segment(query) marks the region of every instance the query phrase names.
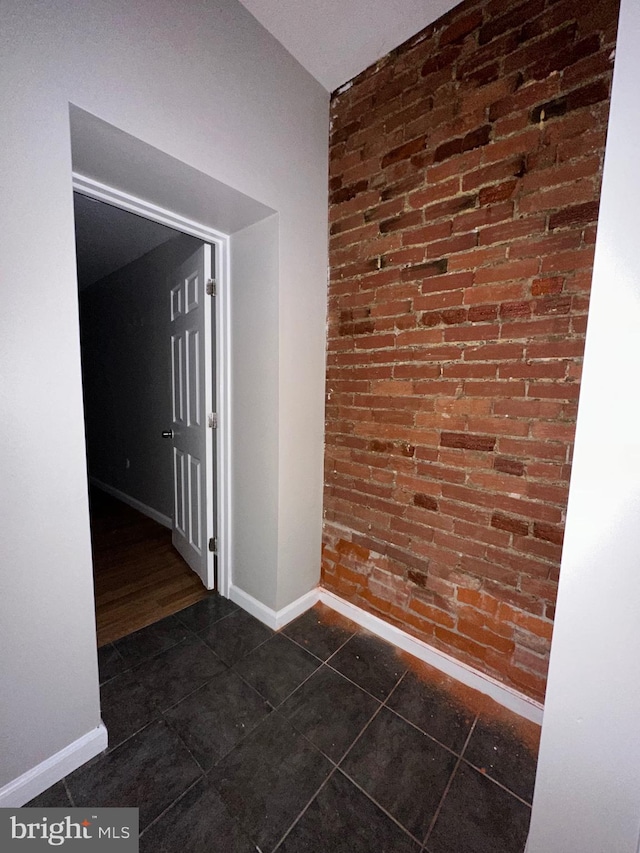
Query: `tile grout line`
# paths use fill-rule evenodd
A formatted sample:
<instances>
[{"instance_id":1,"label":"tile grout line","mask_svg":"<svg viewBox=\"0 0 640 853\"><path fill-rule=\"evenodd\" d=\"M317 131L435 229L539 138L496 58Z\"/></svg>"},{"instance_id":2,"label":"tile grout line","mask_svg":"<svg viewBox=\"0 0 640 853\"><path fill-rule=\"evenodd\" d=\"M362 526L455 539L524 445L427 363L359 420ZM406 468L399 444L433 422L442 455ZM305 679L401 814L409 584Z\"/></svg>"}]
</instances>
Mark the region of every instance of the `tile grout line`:
<instances>
[{"instance_id":1,"label":"tile grout line","mask_svg":"<svg viewBox=\"0 0 640 853\"><path fill-rule=\"evenodd\" d=\"M303 646L300 642L286 634L287 625L277 631L282 634L302 649L312 655L323 663L325 664L341 650L357 633L357 631L352 632L350 636L345 639L339 646L324 659L318 655Z\"/></svg>"},{"instance_id":2,"label":"tile grout line","mask_svg":"<svg viewBox=\"0 0 640 853\"><path fill-rule=\"evenodd\" d=\"M219 674L165 710L168 711L176 707L188 698L192 697L197 692L210 684L217 678L224 675L232 674L236 676L261 700L270 706L271 710L263 716L248 729L244 731L241 737L236 743L232 744L230 748L216 759L208 770L204 769L180 733L172 726L171 722L164 717L164 711L160 712L163 719L172 732L178 737L200 768L204 776L208 776L215 766L221 761L237 746L241 743L266 719L277 709L254 687L248 682L237 672L228 666L225 671Z\"/></svg>"},{"instance_id":3,"label":"tile grout line","mask_svg":"<svg viewBox=\"0 0 640 853\"><path fill-rule=\"evenodd\" d=\"M162 712L159 711L160 716L150 720L133 733L129 735L113 747L108 747L99 757L111 755L155 723L161 722L163 721Z\"/></svg>"},{"instance_id":4,"label":"tile grout line","mask_svg":"<svg viewBox=\"0 0 640 853\"><path fill-rule=\"evenodd\" d=\"M279 705L274 707L277 709L295 693L314 675L341 649L355 634L355 632L349 637L333 652L324 660L320 657L304 647L294 639L288 636L283 630L288 626L286 626L277 633L280 633L304 651L313 656L316 660L320 661L319 665L304 681L291 691ZM336 670L331 667L328 668L331 669L335 672Z\"/></svg>"},{"instance_id":5,"label":"tile grout line","mask_svg":"<svg viewBox=\"0 0 640 853\"><path fill-rule=\"evenodd\" d=\"M485 771L473 764L468 760L461 756L461 760L467 766L479 773L485 778L512 796L530 809L532 808L532 803L527 801L503 784L491 776Z\"/></svg>"},{"instance_id":6,"label":"tile grout line","mask_svg":"<svg viewBox=\"0 0 640 853\"><path fill-rule=\"evenodd\" d=\"M206 772L188 745L180 735L173 728L170 724L164 717L162 714L162 719L165 724L171 733L175 735L187 751L189 755L193 760L196 764L199 769L201 774L201 778L206 775Z\"/></svg>"},{"instance_id":7,"label":"tile grout line","mask_svg":"<svg viewBox=\"0 0 640 853\"><path fill-rule=\"evenodd\" d=\"M468 734L463 747L458 757L434 815L431 821L425 837L422 843L422 851L425 851L426 846L441 812L445 800L451 787L453 780L462 761L462 757L475 729L479 714L476 716Z\"/></svg>"},{"instance_id":8,"label":"tile grout line","mask_svg":"<svg viewBox=\"0 0 640 853\"><path fill-rule=\"evenodd\" d=\"M360 732L356 737L351 744L340 757L339 761L336 762L336 767L339 767L368 728L376 717L381 711L384 706L378 700L379 704L373 713L363 726Z\"/></svg>"},{"instance_id":9,"label":"tile grout line","mask_svg":"<svg viewBox=\"0 0 640 853\"><path fill-rule=\"evenodd\" d=\"M177 701L166 707L162 708L158 708L160 714L165 715L163 714L175 708L185 700L191 697L196 693L212 683L217 678L231 671L231 667L230 667L222 661L226 669L209 678L197 687L187 693Z\"/></svg>"},{"instance_id":10,"label":"tile grout line","mask_svg":"<svg viewBox=\"0 0 640 853\"><path fill-rule=\"evenodd\" d=\"M385 701L376 696L368 690L359 684L347 675L327 662L326 663L329 669L341 676L354 685L381 704ZM395 688L395 684L392 690L392 692Z\"/></svg>"},{"instance_id":11,"label":"tile grout line","mask_svg":"<svg viewBox=\"0 0 640 853\"><path fill-rule=\"evenodd\" d=\"M404 716L396 710L385 703L385 707L392 713L433 742L457 758L461 758L461 752L456 752L456 750L440 741L428 732L421 728L420 726Z\"/></svg>"},{"instance_id":12,"label":"tile grout line","mask_svg":"<svg viewBox=\"0 0 640 853\"><path fill-rule=\"evenodd\" d=\"M196 606L202 602L198 602L181 609L173 614L180 621L183 626L194 633L198 634L198 630L193 629L180 618L180 614ZM207 624L206 627L200 630L206 630L211 627L211 626L220 622L232 615L240 608L234 604L232 610L216 619L214 619ZM202 599L201 601L208 600L206 599ZM228 601L230 600L226 599L224 600Z\"/></svg>"},{"instance_id":13,"label":"tile grout line","mask_svg":"<svg viewBox=\"0 0 640 853\"><path fill-rule=\"evenodd\" d=\"M338 766L337 770L343 774L350 783L354 785L361 793L381 811L397 826L402 830L402 832L422 847L422 842L400 823L398 819L395 817L370 794L342 768Z\"/></svg>"},{"instance_id":14,"label":"tile grout line","mask_svg":"<svg viewBox=\"0 0 640 853\"><path fill-rule=\"evenodd\" d=\"M76 808L75 803L75 802L71 794L67 781L67 777L64 777L62 781L66 792L70 802L71 802L72 807Z\"/></svg>"},{"instance_id":15,"label":"tile grout line","mask_svg":"<svg viewBox=\"0 0 640 853\"><path fill-rule=\"evenodd\" d=\"M271 705L275 710L279 710L286 701L290 698L308 682L314 675L320 671L323 665L324 664L320 663L309 675L305 677L303 681L287 694L284 699L280 701L277 705ZM262 697L271 704L270 700L266 699L266 697ZM258 694L262 696L264 694Z\"/></svg>"},{"instance_id":16,"label":"tile grout line","mask_svg":"<svg viewBox=\"0 0 640 853\"><path fill-rule=\"evenodd\" d=\"M226 665L231 669L238 663L245 658L260 648L273 639L275 635L275 631L273 634L262 641L252 648L245 654L236 660L232 664L228 664L221 658ZM200 638L210 650L217 654L213 648L201 636Z\"/></svg>"},{"instance_id":17,"label":"tile grout line","mask_svg":"<svg viewBox=\"0 0 640 853\"><path fill-rule=\"evenodd\" d=\"M271 853L275 853L285 840L306 812L314 800L338 770L337 766L334 766L330 772L320 785L300 812L288 828L272 850Z\"/></svg>"},{"instance_id":18,"label":"tile grout line","mask_svg":"<svg viewBox=\"0 0 640 853\"><path fill-rule=\"evenodd\" d=\"M364 726L349 748L345 751L337 765L340 766L347 756L362 737L377 715L386 707L385 703L386 699L383 701L375 697L367 691L363 691L368 695L371 696L378 702L378 706ZM404 678L405 672L398 680L387 696L387 699L393 693L400 682ZM350 681L352 679L346 679ZM354 684L356 682L350 682ZM355 686L360 687L357 684ZM337 670L332 671L337 672Z\"/></svg>"},{"instance_id":19,"label":"tile grout line","mask_svg":"<svg viewBox=\"0 0 640 853\"><path fill-rule=\"evenodd\" d=\"M155 818L139 833L138 837L141 838L152 827L171 809L179 802L198 784L205 778L205 776L201 776L190 785Z\"/></svg>"},{"instance_id":20,"label":"tile grout line","mask_svg":"<svg viewBox=\"0 0 640 853\"><path fill-rule=\"evenodd\" d=\"M175 731L168 721L164 716L165 712L170 711L186 699L191 697L200 690L207 686L218 677L230 671L229 666L225 670L212 677L185 695L175 703L164 708L154 705L154 710L158 715L130 734L116 745L111 747L107 746L106 754L110 754L133 738L155 722L163 721L168 725L172 732ZM144 684L136 678L139 687L144 690L146 695L148 695L148 690L145 684Z\"/></svg>"},{"instance_id":21,"label":"tile grout line","mask_svg":"<svg viewBox=\"0 0 640 853\"><path fill-rule=\"evenodd\" d=\"M396 691L401 683L403 682L407 675L408 671L409 670L405 670L382 703L389 710L394 710L387 705L389 700Z\"/></svg>"}]
</instances>

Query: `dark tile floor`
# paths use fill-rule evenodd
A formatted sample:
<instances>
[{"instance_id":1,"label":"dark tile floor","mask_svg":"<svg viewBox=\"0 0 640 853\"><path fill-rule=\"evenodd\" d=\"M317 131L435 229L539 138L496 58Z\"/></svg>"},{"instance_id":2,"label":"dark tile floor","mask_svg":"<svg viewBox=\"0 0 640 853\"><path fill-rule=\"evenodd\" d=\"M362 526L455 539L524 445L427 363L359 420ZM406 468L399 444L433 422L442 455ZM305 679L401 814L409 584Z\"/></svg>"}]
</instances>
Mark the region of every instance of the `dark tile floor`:
<instances>
[{"instance_id":1,"label":"dark tile floor","mask_svg":"<svg viewBox=\"0 0 640 853\"><path fill-rule=\"evenodd\" d=\"M183 611L99 650L103 718L109 732L109 749L31 802L31 806L138 806L140 811L142 853L248 853L252 851L288 853L418 853L523 853L528 828L537 749L538 727L519 719L319 605L276 634L216 594Z\"/></svg>"}]
</instances>

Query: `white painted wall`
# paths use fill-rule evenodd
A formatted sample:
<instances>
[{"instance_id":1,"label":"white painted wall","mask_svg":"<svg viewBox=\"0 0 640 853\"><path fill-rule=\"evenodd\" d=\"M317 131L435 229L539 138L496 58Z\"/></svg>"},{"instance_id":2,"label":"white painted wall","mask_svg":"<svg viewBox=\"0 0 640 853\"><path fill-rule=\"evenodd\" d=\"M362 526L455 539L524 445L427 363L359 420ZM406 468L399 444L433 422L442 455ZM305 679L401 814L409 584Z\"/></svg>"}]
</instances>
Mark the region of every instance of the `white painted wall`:
<instances>
[{"instance_id":1,"label":"white painted wall","mask_svg":"<svg viewBox=\"0 0 640 853\"><path fill-rule=\"evenodd\" d=\"M640 327L640 228L637 212L640 184L638 141L640 137L640 99L637 92L640 73L640 5L634 0L622 2L591 302L562 567L528 853L637 853L640 830L640 681L638 663L640 644Z\"/></svg>"},{"instance_id":2,"label":"white painted wall","mask_svg":"<svg viewBox=\"0 0 640 853\"><path fill-rule=\"evenodd\" d=\"M267 447L270 482L255 485L276 495L276 509L268 527L276 548L268 604L284 605L290 597L312 588L318 579L321 519L326 266L326 193L328 98L326 91L234 0L134 0L30 0L4 0L0 8L1 89L0 181L4 200L0 214L3 311L0 326L3 424L0 563L2 570L0 670L3 698L0 708L0 787L99 725L99 714L81 393L77 303L74 256L69 103L74 104L142 141L146 151L164 152L196 178L187 192L177 169L157 189L184 214L219 229L225 206L202 196L208 186L231 187L278 213L277 346L267 353L254 345L253 356L275 364L277 392L254 417L275 426ZM146 163L124 164L122 174L144 178ZM251 299L238 303L235 319L242 324ZM241 534L252 538L258 520L248 517ZM138 195L136 186L120 186Z\"/></svg>"},{"instance_id":3,"label":"white painted wall","mask_svg":"<svg viewBox=\"0 0 640 853\"><path fill-rule=\"evenodd\" d=\"M173 475L172 442L162 438L162 432L171 426L170 292L172 284L170 274L202 245L202 240L177 234L174 238L80 292L80 304L85 421L89 475L171 519L173 515ZM135 229L139 217L130 216L129 229Z\"/></svg>"},{"instance_id":4,"label":"white painted wall","mask_svg":"<svg viewBox=\"0 0 640 853\"><path fill-rule=\"evenodd\" d=\"M231 465L232 498L233 584L270 608L275 609L277 596L279 475L278 457L279 401L278 365L278 251L279 227L277 214L232 235L229 248L233 280L233 297L231 305L231 373L232 441L236 449ZM247 529L247 519L253 520L250 535Z\"/></svg>"}]
</instances>

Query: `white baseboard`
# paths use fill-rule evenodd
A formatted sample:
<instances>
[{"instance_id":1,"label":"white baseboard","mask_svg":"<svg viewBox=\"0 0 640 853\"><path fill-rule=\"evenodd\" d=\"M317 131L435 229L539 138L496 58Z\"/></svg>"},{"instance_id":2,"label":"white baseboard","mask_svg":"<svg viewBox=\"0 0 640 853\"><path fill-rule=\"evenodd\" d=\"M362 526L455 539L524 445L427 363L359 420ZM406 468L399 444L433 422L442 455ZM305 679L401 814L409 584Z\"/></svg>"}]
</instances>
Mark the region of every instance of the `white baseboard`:
<instances>
[{"instance_id":1,"label":"white baseboard","mask_svg":"<svg viewBox=\"0 0 640 853\"><path fill-rule=\"evenodd\" d=\"M309 609L319 600L320 590L316 588L305 594L290 604L278 611L268 607L238 587L231 585L229 592L229 598L264 624L274 630L278 630Z\"/></svg>"},{"instance_id":2,"label":"white baseboard","mask_svg":"<svg viewBox=\"0 0 640 853\"><path fill-rule=\"evenodd\" d=\"M345 616L371 632L464 684L491 698L501 705L540 726L543 718L543 705L441 651L410 635L401 629L341 598L330 591L319 588L319 601Z\"/></svg>"},{"instance_id":3,"label":"white baseboard","mask_svg":"<svg viewBox=\"0 0 640 853\"><path fill-rule=\"evenodd\" d=\"M89 477L90 484L128 505L162 525L170 529L173 525L172 518L161 513L153 508L126 494L118 489L99 480L94 477Z\"/></svg>"},{"instance_id":4,"label":"white baseboard","mask_svg":"<svg viewBox=\"0 0 640 853\"><path fill-rule=\"evenodd\" d=\"M541 726L543 717L543 705L512 688L416 638L399 628L320 587L309 592L279 611L271 609L241 589L232 585L229 592L230 599L270 628L278 630L303 613L319 601L372 633L466 685L491 698L502 706Z\"/></svg>"},{"instance_id":5,"label":"white baseboard","mask_svg":"<svg viewBox=\"0 0 640 853\"><path fill-rule=\"evenodd\" d=\"M19 808L105 750L108 744L107 728L102 724L89 732L0 789L0 808Z\"/></svg>"}]
</instances>

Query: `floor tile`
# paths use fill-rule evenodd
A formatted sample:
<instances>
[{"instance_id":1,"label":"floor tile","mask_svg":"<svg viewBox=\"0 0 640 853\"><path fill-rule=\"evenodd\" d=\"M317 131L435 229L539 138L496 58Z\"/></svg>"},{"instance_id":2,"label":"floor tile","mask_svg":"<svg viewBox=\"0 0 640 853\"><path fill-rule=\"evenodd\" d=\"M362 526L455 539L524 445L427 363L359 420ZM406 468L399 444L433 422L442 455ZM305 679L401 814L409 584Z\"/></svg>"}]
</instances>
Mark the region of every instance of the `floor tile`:
<instances>
[{"instance_id":1,"label":"floor tile","mask_svg":"<svg viewBox=\"0 0 640 853\"><path fill-rule=\"evenodd\" d=\"M243 833L231 817L215 789L205 778L195 784L189 791L143 834L140 840L140 853L207 853L217 851L228 853L255 853L256 847Z\"/></svg>"},{"instance_id":2,"label":"floor tile","mask_svg":"<svg viewBox=\"0 0 640 853\"><path fill-rule=\"evenodd\" d=\"M176 617L172 615L117 641L113 644L124 660L130 666L170 648L185 639L191 633Z\"/></svg>"},{"instance_id":3,"label":"floor tile","mask_svg":"<svg viewBox=\"0 0 640 853\"><path fill-rule=\"evenodd\" d=\"M388 706L446 746L458 753L463 749L475 715L456 702L452 696L435 685L427 683L409 670L387 702Z\"/></svg>"},{"instance_id":4,"label":"floor tile","mask_svg":"<svg viewBox=\"0 0 640 853\"><path fill-rule=\"evenodd\" d=\"M279 709L299 731L334 761L338 762L353 743L379 706L379 702L338 673L327 666L323 666L284 702Z\"/></svg>"},{"instance_id":5,"label":"floor tile","mask_svg":"<svg viewBox=\"0 0 640 853\"><path fill-rule=\"evenodd\" d=\"M368 633L360 633L355 635L331 658L330 665L373 695L382 700L385 700L407 668L392 645Z\"/></svg>"},{"instance_id":6,"label":"floor tile","mask_svg":"<svg viewBox=\"0 0 640 853\"><path fill-rule=\"evenodd\" d=\"M464 755L465 760L495 779L528 802L532 800L537 764L537 750L539 743L539 727L512 714L513 722L509 723L506 712L502 712L503 719L493 720L480 715Z\"/></svg>"},{"instance_id":7,"label":"floor tile","mask_svg":"<svg viewBox=\"0 0 640 853\"><path fill-rule=\"evenodd\" d=\"M63 782L62 781L55 784L29 802L25 804L25 807L34 808L70 808L72 805Z\"/></svg>"},{"instance_id":8,"label":"floor tile","mask_svg":"<svg viewBox=\"0 0 640 853\"><path fill-rule=\"evenodd\" d=\"M456 763L456 757L388 709L383 708L370 724L342 763L340 767L375 800L420 841L424 840Z\"/></svg>"},{"instance_id":9,"label":"floor tile","mask_svg":"<svg viewBox=\"0 0 640 853\"><path fill-rule=\"evenodd\" d=\"M176 703L217 675L226 670L226 666L204 642L194 635L190 635L186 640L146 661L133 671L147 692L151 700L161 711Z\"/></svg>"},{"instance_id":10,"label":"floor tile","mask_svg":"<svg viewBox=\"0 0 640 853\"><path fill-rule=\"evenodd\" d=\"M331 770L332 765L277 712L273 712L246 738L215 766L209 774L231 814L264 853L271 853L274 847L316 792Z\"/></svg>"},{"instance_id":11,"label":"floor tile","mask_svg":"<svg viewBox=\"0 0 640 853\"><path fill-rule=\"evenodd\" d=\"M127 669L129 665L124 660L113 644L110 643L98 649L98 661L100 684L104 683Z\"/></svg>"},{"instance_id":12,"label":"floor tile","mask_svg":"<svg viewBox=\"0 0 640 853\"><path fill-rule=\"evenodd\" d=\"M285 634L315 655L323 660L328 658L356 632L357 625L324 605L316 605L281 630Z\"/></svg>"},{"instance_id":13,"label":"floor tile","mask_svg":"<svg viewBox=\"0 0 640 853\"><path fill-rule=\"evenodd\" d=\"M506 853L523 853L526 842L531 811L527 806L477 771L461 762L458 768L426 847L429 853Z\"/></svg>"},{"instance_id":14,"label":"floor tile","mask_svg":"<svg viewBox=\"0 0 640 853\"><path fill-rule=\"evenodd\" d=\"M140 832L201 776L201 771L182 742L169 728L165 722L155 722L114 750L79 769L67 777L67 784L77 807L138 807L140 811Z\"/></svg>"},{"instance_id":15,"label":"floor tile","mask_svg":"<svg viewBox=\"0 0 640 853\"><path fill-rule=\"evenodd\" d=\"M147 690L142 686L133 672L129 671L112 679L102 686L100 691L101 703L101 715L108 732L109 749L113 749L126 739L137 732L153 720L159 718L159 713Z\"/></svg>"},{"instance_id":16,"label":"floor tile","mask_svg":"<svg viewBox=\"0 0 640 853\"><path fill-rule=\"evenodd\" d=\"M268 702L231 670L226 670L204 686L164 713L165 718L182 739L203 769L208 770L262 720L271 710Z\"/></svg>"},{"instance_id":17,"label":"floor tile","mask_svg":"<svg viewBox=\"0 0 640 853\"><path fill-rule=\"evenodd\" d=\"M222 660L230 666L234 664L274 634L274 632L245 611L238 609L233 613L198 634L211 647Z\"/></svg>"},{"instance_id":18,"label":"floor tile","mask_svg":"<svg viewBox=\"0 0 640 853\"><path fill-rule=\"evenodd\" d=\"M277 853L375 853L418 853L420 846L413 840L353 784L337 771L323 787L281 845L277 849Z\"/></svg>"},{"instance_id":19,"label":"floor tile","mask_svg":"<svg viewBox=\"0 0 640 853\"><path fill-rule=\"evenodd\" d=\"M238 609L237 605L230 600L221 596L217 593L212 593L208 597L185 609L175 614L186 627L195 632L204 630L211 625L234 612Z\"/></svg>"},{"instance_id":20,"label":"floor tile","mask_svg":"<svg viewBox=\"0 0 640 853\"><path fill-rule=\"evenodd\" d=\"M280 634L276 634L237 663L234 669L269 701L276 707L297 687L317 669L320 664L319 660L286 637Z\"/></svg>"}]
</instances>

